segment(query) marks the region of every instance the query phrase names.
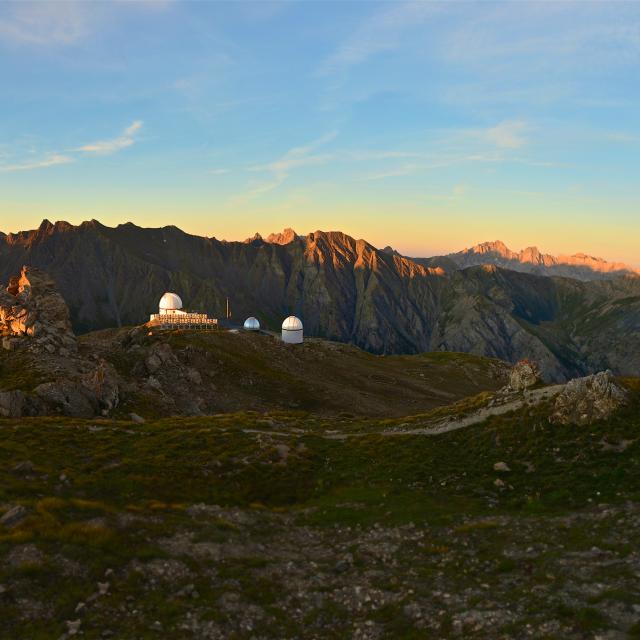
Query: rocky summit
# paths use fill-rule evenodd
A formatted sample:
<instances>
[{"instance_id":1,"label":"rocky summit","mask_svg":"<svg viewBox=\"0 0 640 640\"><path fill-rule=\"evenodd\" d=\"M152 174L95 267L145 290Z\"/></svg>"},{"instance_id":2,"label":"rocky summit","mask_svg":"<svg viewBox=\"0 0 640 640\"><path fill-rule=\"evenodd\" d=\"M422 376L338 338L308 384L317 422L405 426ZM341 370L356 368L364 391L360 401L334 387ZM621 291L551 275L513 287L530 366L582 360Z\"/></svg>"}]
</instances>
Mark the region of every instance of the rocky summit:
<instances>
[{"instance_id":1,"label":"rocky summit","mask_svg":"<svg viewBox=\"0 0 640 640\"><path fill-rule=\"evenodd\" d=\"M282 319L292 312L302 317L306 335L346 342L377 354L410 354L428 351L458 351L497 358L513 363L526 357L536 361L544 379L560 381L610 368L616 375L636 375L640 370L640 277L611 271L609 280L589 281L527 273L487 262L488 252L483 252L482 264L462 268L453 261L410 259L339 232L318 231L301 236L289 229L265 239L256 235L247 242L229 242L186 234L175 227L148 230L128 223L112 229L92 220L78 226L44 221L39 229L0 236L0 276L9 278L25 263L49 272L69 307L73 328L78 333L145 322L163 291L178 291L191 307L218 318L226 315L226 301L229 297L233 316L239 324L248 316L259 316L264 328L278 329Z\"/></svg>"},{"instance_id":2,"label":"rocky summit","mask_svg":"<svg viewBox=\"0 0 640 640\"><path fill-rule=\"evenodd\" d=\"M53 413L87 417L109 411L118 405L118 385L113 368L104 360L79 352L77 339L72 330L68 307L49 276L36 268L24 266L19 276L12 276L5 291L0 291L0 330L5 354L0 360L3 383L0 389L0 415L11 417L26 415L47 415Z\"/></svg>"},{"instance_id":3,"label":"rocky summit","mask_svg":"<svg viewBox=\"0 0 640 640\"><path fill-rule=\"evenodd\" d=\"M0 290L0 333L3 349L11 350L23 345L36 350L42 349L51 354L58 352L62 357L77 350L77 342L72 330L68 308L64 300L57 290L53 281L48 275L36 268L24 266L19 276L11 277L5 290Z\"/></svg>"}]
</instances>

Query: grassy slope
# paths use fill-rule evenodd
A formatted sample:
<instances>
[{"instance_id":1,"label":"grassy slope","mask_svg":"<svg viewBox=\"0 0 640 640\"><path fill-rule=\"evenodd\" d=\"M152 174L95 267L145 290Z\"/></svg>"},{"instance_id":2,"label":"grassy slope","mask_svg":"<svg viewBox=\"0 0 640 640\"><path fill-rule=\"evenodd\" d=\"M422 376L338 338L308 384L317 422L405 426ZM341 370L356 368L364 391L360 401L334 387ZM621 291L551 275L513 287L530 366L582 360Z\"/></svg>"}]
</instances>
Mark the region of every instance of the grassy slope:
<instances>
[{"instance_id":1,"label":"grassy slope","mask_svg":"<svg viewBox=\"0 0 640 640\"><path fill-rule=\"evenodd\" d=\"M199 502L290 514L299 527L394 526L411 522L431 530L433 553L438 554L447 528L446 548L477 543L487 566L497 563L502 551L490 532L497 517L517 516L543 530L548 519L598 503L619 504L640 499L640 383L633 379L634 405L610 421L587 428L550 426L545 406L491 419L482 425L434 437L374 435L390 421L315 418L292 413L275 413L268 416L247 413L204 418L162 420L142 426L110 421L85 422L56 419L2 420L0 452L0 503L23 503L33 510L30 519L16 530L0 532L0 557L16 545L32 542L50 556L57 553L89 567L88 577L64 580L64 589L46 566L3 567L0 582L28 581L31 595L50 602L56 612L54 624L35 619L20 636L16 627L17 603L0 620L0 635L35 638L57 637L63 629L62 620L75 618L73 608L108 567L123 567L134 558L145 560L166 557L157 539L191 523L184 507ZM220 563L219 571L236 571L245 597L268 608L269 588L244 582L254 569L231 561ZM568 524L567 529L556 533L566 548L578 551L603 542ZM145 601L145 606L167 626L185 603ZM197 534L208 540L240 535L235 524L222 521ZM342 440L326 438L328 430L364 429L375 433ZM135 581L123 584L110 601L114 606L129 594L142 598ZM10 471L16 462L29 459L36 469L29 477ZM124 528L116 525L122 514L144 518L144 526ZM598 627L603 621L589 609L575 624ZM133 622L122 622L129 633L154 638ZM506 461L512 471L501 475L492 470L494 461ZM486 568L480 579L491 582L510 567L504 567L495 576ZM464 590L466 576L453 566L454 578ZM276 635L296 630L281 619ZM518 541L518 531L508 529L505 540ZM98 637L100 626L96 620L95 634L87 626L87 637ZM501 489L493 483L499 476L507 483ZM420 568L423 559L404 559ZM488 517L488 538L481 520ZM259 528L250 535L262 537ZM392 621L401 614L389 612Z\"/></svg>"},{"instance_id":2,"label":"grassy slope","mask_svg":"<svg viewBox=\"0 0 640 640\"><path fill-rule=\"evenodd\" d=\"M141 345L146 348L158 340L168 340L180 360L201 372L204 383L202 389L194 389L194 393L207 393L215 413L245 410L265 411L275 409L308 411L318 414L356 416L398 416L425 411L486 390L495 390L504 384L505 364L499 361L466 354L438 352L411 356L376 356L352 346L310 338L302 345L287 345L268 335L219 331L208 333L178 331L166 336L146 338ZM99 354L114 363L120 374L130 378L132 369L143 357L143 351L137 354L118 347L114 339L127 333L110 330L82 336L81 343L83 351ZM129 400L120 412L136 411L145 416L154 415L153 399L138 396Z\"/></svg>"}]
</instances>

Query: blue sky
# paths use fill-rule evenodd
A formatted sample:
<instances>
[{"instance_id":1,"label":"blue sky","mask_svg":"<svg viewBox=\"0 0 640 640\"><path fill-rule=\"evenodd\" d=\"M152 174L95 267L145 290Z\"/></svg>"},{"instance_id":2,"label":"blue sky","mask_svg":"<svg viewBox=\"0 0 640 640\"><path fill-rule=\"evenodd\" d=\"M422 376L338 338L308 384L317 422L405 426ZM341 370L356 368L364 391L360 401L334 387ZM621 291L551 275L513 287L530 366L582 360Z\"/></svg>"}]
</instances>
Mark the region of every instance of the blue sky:
<instances>
[{"instance_id":1,"label":"blue sky","mask_svg":"<svg viewBox=\"0 0 640 640\"><path fill-rule=\"evenodd\" d=\"M443 252L498 238L515 248L533 244L553 253L582 251L638 265L640 261L640 2L197 2L0 3L0 194L0 230L7 232L36 226L43 217L77 222L94 217L110 225L130 220L148 226L175 224L190 232L232 239L292 226L299 232L334 228L416 256Z\"/></svg>"}]
</instances>

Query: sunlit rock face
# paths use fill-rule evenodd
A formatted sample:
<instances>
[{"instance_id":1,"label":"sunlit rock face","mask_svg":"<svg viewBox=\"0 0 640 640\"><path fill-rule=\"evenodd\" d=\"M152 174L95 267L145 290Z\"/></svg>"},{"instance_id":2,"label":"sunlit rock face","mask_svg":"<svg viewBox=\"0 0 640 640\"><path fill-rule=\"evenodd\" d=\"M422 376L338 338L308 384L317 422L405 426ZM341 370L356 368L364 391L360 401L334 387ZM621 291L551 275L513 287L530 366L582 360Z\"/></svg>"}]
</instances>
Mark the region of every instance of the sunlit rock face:
<instances>
[{"instance_id":1,"label":"sunlit rock face","mask_svg":"<svg viewBox=\"0 0 640 640\"><path fill-rule=\"evenodd\" d=\"M46 273L34 267L23 265L19 276L11 276L7 288L0 292L0 332L2 336L2 345L5 350L21 352L25 359L28 379L42 381L29 390L13 389L0 393L0 416L10 416L62 414L77 417L91 417L95 415L106 415L118 406L120 398L119 379L112 365L99 358L87 357L79 353L78 343L72 329L69 310L64 299L57 290L54 280Z\"/></svg>"},{"instance_id":2,"label":"sunlit rock face","mask_svg":"<svg viewBox=\"0 0 640 640\"><path fill-rule=\"evenodd\" d=\"M36 268L24 266L19 276L12 276L5 291L0 292L0 332L3 337L3 347L10 350L21 344L33 349L38 349L53 353L62 351L62 354L77 350L77 342L72 330L68 307L56 288L54 281L45 273Z\"/></svg>"},{"instance_id":3,"label":"sunlit rock face","mask_svg":"<svg viewBox=\"0 0 640 640\"><path fill-rule=\"evenodd\" d=\"M622 263L609 262L601 258L587 255L583 253L555 256L543 253L536 247L528 247L517 252L510 249L501 241L485 242L459 252L448 255L446 258L454 262L459 269L489 263L506 268L518 271L543 275L570 277L586 281L604 279L626 275L640 275L640 271Z\"/></svg>"}]
</instances>

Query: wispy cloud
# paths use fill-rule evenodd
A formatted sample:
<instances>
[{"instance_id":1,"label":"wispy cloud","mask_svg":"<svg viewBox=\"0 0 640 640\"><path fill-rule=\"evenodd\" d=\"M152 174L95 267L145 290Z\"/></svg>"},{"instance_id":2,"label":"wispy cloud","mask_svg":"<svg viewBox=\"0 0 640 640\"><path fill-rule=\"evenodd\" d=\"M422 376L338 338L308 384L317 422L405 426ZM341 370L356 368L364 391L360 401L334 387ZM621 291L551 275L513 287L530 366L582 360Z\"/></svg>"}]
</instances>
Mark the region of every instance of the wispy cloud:
<instances>
[{"instance_id":1,"label":"wispy cloud","mask_svg":"<svg viewBox=\"0 0 640 640\"><path fill-rule=\"evenodd\" d=\"M113 139L95 142L85 145L76 149L76 151L80 151L86 153L93 153L105 155L111 154L131 146L135 143L136 137L143 125L142 120L137 120L125 129L121 135Z\"/></svg>"},{"instance_id":2,"label":"wispy cloud","mask_svg":"<svg viewBox=\"0 0 640 640\"><path fill-rule=\"evenodd\" d=\"M20 163L4 165L0 165L0 172L10 172L27 171L55 166L74 162L74 158L70 156L56 153L51 153L39 159Z\"/></svg>"},{"instance_id":3,"label":"wispy cloud","mask_svg":"<svg viewBox=\"0 0 640 640\"><path fill-rule=\"evenodd\" d=\"M207 173L211 174L212 175L221 175L229 173L229 169L223 168L211 168L213 169L209 169Z\"/></svg>"},{"instance_id":4,"label":"wispy cloud","mask_svg":"<svg viewBox=\"0 0 640 640\"><path fill-rule=\"evenodd\" d=\"M126 0L108 3L88 2L80 0L53 1L21 0L19 1L0 3L0 43L37 47L64 47L76 45L89 40L98 33L104 32L107 25L116 24L123 13L145 12L163 10L172 5L172 0L146 0L142 2L131 2Z\"/></svg>"},{"instance_id":5,"label":"wispy cloud","mask_svg":"<svg viewBox=\"0 0 640 640\"><path fill-rule=\"evenodd\" d=\"M267 164L249 167L249 171L270 173L270 180L254 183L250 186L247 192L233 199L235 203L245 202L277 188L283 184L294 170L305 166L326 164L333 158L333 154L323 153L313 153L319 148L334 140L337 135L337 131L332 131L306 145L291 148L279 158Z\"/></svg>"},{"instance_id":6,"label":"wispy cloud","mask_svg":"<svg viewBox=\"0 0 640 640\"><path fill-rule=\"evenodd\" d=\"M500 148L511 149L516 149L525 145L527 141L524 136L527 126L525 122L516 120L514 121L504 121L495 126L488 129L481 134L485 137L487 141Z\"/></svg>"},{"instance_id":7,"label":"wispy cloud","mask_svg":"<svg viewBox=\"0 0 640 640\"><path fill-rule=\"evenodd\" d=\"M43 45L70 45L86 37L89 32L87 21L88 17L87 5L76 2L22 2L18 3L5 3L0 12L0 42L9 42L18 44Z\"/></svg>"},{"instance_id":8,"label":"wispy cloud","mask_svg":"<svg viewBox=\"0 0 640 640\"><path fill-rule=\"evenodd\" d=\"M28 171L73 163L83 155L106 155L114 153L130 146L136 141L136 137L143 125L142 120L136 120L124 130L122 134L115 139L91 143L65 152L53 151L42 154L38 152L34 145L25 153L10 153L0 148L0 172L9 172ZM9 162L9 158L17 156L22 155L25 159Z\"/></svg>"},{"instance_id":9,"label":"wispy cloud","mask_svg":"<svg viewBox=\"0 0 640 640\"><path fill-rule=\"evenodd\" d=\"M530 126L522 120L507 120L492 126L483 128L442 130L428 145L429 150L424 152L395 150L391 151L355 152L349 155L357 160L370 161L405 160L394 166L387 166L363 176L362 180L379 180L387 178L407 176L415 174L464 164L514 162L547 166L547 163L529 160L525 158L514 158L513 151L526 145L527 140L524 134Z\"/></svg>"},{"instance_id":10,"label":"wispy cloud","mask_svg":"<svg viewBox=\"0 0 640 640\"><path fill-rule=\"evenodd\" d=\"M390 8L386 8L377 12L360 25L341 46L324 60L319 71L324 75L346 70L351 67L362 63L374 55L395 49L402 44L403 36L407 30L419 27L436 12L440 10L438 3L423 0L394 3Z\"/></svg>"}]
</instances>

